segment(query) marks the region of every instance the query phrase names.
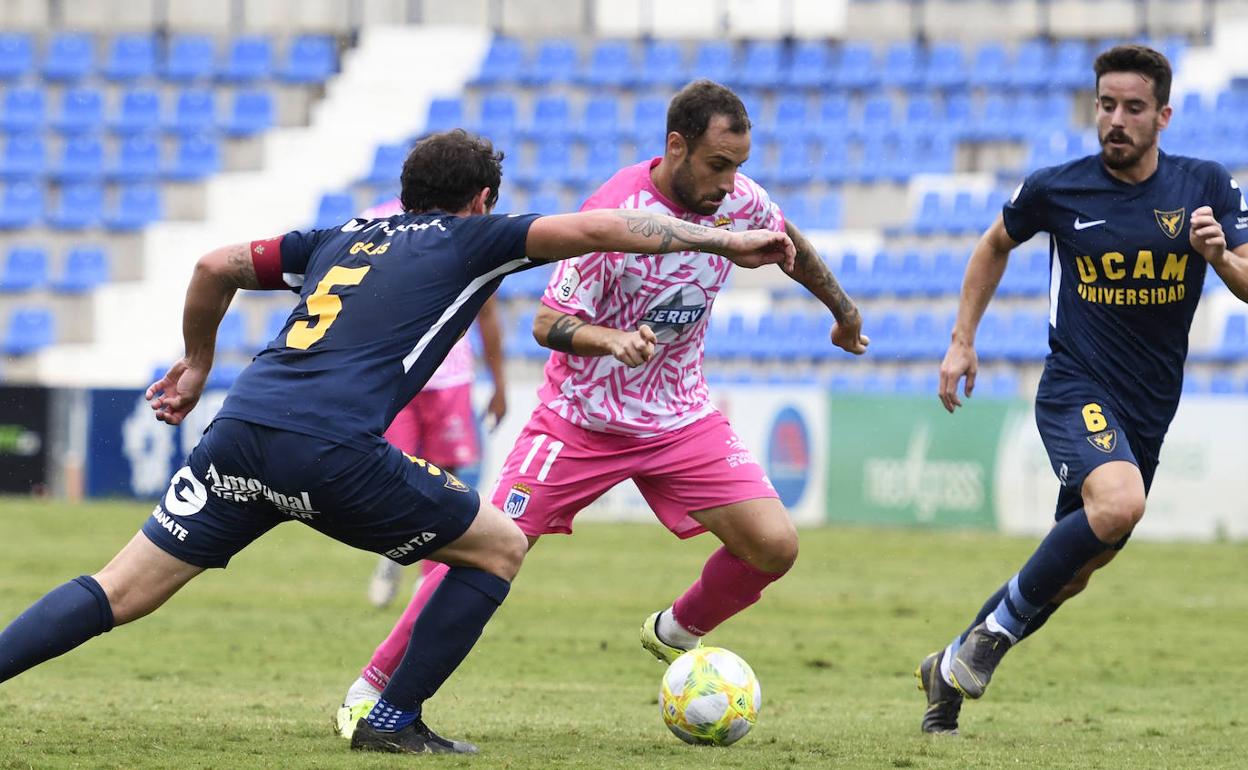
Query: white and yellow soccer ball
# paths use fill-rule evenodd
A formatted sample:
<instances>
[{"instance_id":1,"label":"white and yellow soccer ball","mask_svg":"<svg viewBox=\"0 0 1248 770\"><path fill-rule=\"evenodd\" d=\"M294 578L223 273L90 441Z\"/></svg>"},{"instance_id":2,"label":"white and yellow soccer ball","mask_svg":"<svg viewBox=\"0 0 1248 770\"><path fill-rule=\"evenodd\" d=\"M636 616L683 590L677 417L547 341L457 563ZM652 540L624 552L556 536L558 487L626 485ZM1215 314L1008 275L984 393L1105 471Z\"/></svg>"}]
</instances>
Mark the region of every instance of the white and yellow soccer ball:
<instances>
[{"instance_id":1,"label":"white and yellow soccer ball","mask_svg":"<svg viewBox=\"0 0 1248 770\"><path fill-rule=\"evenodd\" d=\"M731 745L746 735L755 723L761 704L761 688L753 671L743 659L726 649L713 647L699 647L682 654L669 666L662 679L659 701L664 721L673 734L687 743L721 746Z\"/></svg>"}]
</instances>

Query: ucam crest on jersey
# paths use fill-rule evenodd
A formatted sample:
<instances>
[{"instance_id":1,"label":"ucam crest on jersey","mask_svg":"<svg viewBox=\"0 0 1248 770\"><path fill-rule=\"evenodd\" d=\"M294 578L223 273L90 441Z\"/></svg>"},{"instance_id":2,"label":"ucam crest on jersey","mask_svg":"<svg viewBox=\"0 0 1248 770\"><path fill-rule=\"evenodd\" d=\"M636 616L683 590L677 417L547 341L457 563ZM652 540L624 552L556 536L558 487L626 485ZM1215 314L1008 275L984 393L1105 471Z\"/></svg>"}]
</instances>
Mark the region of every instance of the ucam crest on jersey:
<instances>
[{"instance_id":1,"label":"ucam crest on jersey","mask_svg":"<svg viewBox=\"0 0 1248 770\"><path fill-rule=\"evenodd\" d=\"M516 519L522 516L531 498L532 491L531 488L524 484L515 484L509 491L503 506L503 510L511 519Z\"/></svg>"}]
</instances>

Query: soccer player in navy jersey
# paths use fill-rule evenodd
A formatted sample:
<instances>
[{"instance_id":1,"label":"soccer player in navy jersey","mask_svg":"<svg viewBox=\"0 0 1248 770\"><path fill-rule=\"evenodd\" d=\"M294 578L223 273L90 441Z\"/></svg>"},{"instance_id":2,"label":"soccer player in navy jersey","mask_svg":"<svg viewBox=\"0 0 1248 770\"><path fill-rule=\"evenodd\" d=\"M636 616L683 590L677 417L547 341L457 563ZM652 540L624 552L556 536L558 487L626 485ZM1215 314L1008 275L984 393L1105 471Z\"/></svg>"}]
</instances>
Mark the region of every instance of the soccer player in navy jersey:
<instances>
[{"instance_id":1,"label":"soccer player in navy jersey","mask_svg":"<svg viewBox=\"0 0 1248 770\"><path fill-rule=\"evenodd\" d=\"M545 261L568 258L592 251L718 253L745 267L778 262L792 270L795 248L784 232L718 230L642 211L606 210L554 216L490 216L498 195L502 159L489 142L457 130L426 138L413 148L401 172L403 213L380 220L353 219L339 228L302 232L215 249L198 261L187 292L183 321L185 355L146 393L158 420L177 425L197 403L212 364L216 331L237 289L294 289L301 298L283 328L234 383L222 408L138 534L101 570L53 589L0 632L0 683L109 629L151 613L205 568L225 567L231 557L277 524L295 519L337 540L409 564L428 557L451 568L415 623L406 653L377 704L356 726L351 748L403 753L472 753L474 745L440 738L425 726L420 709L468 653L507 591L528 547L525 536L509 518L452 475L387 443L381 435L397 411L419 390L506 275Z\"/></svg>"},{"instance_id":2,"label":"soccer player in navy jersey","mask_svg":"<svg viewBox=\"0 0 1248 770\"><path fill-rule=\"evenodd\" d=\"M970 626L944 649L926 657L916 673L929 702L921 727L926 732L956 732L963 697L980 698L1005 652L1041 627L1064 601L1084 590L1092 573L1116 556L1143 515L1163 438L1179 402L1189 328L1210 265L1236 296L1248 302L1248 207L1236 182L1219 163L1161 153L1158 138L1170 119L1171 66L1162 54L1145 46L1123 45L1104 52L1096 60L1096 123L1102 153L1035 172L1025 179L976 247L967 267L951 342L940 369L940 400L950 413L960 406L957 383L965 377L964 395L971 396L976 374L975 331L1005 269L1009 251L1041 231L1049 233L1051 260L1049 348L1035 403L1037 426L1060 484L1054 526L1022 568L988 599Z\"/></svg>"}]
</instances>

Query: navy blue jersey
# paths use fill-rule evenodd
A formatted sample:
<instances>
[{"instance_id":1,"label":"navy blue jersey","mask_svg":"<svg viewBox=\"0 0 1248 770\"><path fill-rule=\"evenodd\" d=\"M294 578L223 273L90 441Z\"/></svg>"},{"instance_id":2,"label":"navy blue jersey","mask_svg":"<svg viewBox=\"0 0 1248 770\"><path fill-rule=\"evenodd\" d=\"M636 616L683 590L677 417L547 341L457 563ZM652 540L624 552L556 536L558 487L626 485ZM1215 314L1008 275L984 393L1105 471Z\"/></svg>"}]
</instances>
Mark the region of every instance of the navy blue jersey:
<instances>
[{"instance_id":1,"label":"navy blue jersey","mask_svg":"<svg viewBox=\"0 0 1248 770\"><path fill-rule=\"evenodd\" d=\"M302 298L279 333L237 379L218 415L320 437L366 450L376 443L399 409L408 403L427 381L505 275L533 265L524 255L528 228L538 215L491 215L460 217L443 214L400 214L382 220L355 219L336 229L291 232L279 238L252 243L253 260L262 285L296 288Z\"/></svg>"},{"instance_id":2,"label":"navy blue jersey","mask_svg":"<svg viewBox=\"0 0 1248 770\"><path fill-rule=\"evenodd\" d=\"M1097 155L1035 172L1023 182L1003 209L1004 227L1012 240L1023 243L1041 230L1050 234L1050 351L1045 368L1045 380L1091 379L1115 399L1121 416L1128 419L1145 439L1161 440L1178 405L1191 324L1205 278L1207 263L1188 241L1191 211L1208 204L1224 229L1229 249L1248 242L1248 205L1226 170L1217 163L1161 153L1156 173L1140 184L1129 184L1111 177Z\"/></svg>"}]
</instances>

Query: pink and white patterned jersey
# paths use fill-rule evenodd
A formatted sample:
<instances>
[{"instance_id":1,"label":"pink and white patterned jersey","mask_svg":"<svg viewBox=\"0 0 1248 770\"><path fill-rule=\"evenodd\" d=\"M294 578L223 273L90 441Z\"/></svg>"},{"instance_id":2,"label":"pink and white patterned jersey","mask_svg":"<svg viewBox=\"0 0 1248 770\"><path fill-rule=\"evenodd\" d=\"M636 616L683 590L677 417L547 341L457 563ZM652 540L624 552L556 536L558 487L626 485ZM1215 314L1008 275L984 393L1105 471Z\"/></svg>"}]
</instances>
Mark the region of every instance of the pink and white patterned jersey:
<instances>
[{"instance_id":1,"label":"pink and white patterned jersey","mask_svg":"<svg viewBox=\"0 0 1248 770\"><path fill-rule=\"evenodd\" d=\"M422 389L421 391L440 390L472 383L474 379L474 356L467 335L459 339ZM402 203L396 198L373 206L364 211L360 216L367 219L386 218L403 212Z\"/></svg>"},{"instance_id":2,"label":"pink and white patterned jersey","mask_svg":"<svg viewBox=\"0 0 1248 770\"><path fill-rule=\"evenodd\" d=\"M539 396L542 403L568 421L590 430L643 437L674 431L714 411L702 371L703 347L710 309L734 265L724 257L694 252L653 255L596 252L559 263L541 301L555 310L575 316L591 324L629 331L648 324L658 338L653 358L633 369L609 356L589 357L553 351L549 358ZM684 210L657 190L650 175L659 157L620 170L587 200L581 209L624 208L666 214L706 226L735 230L764 229L784 231L784 217L761 186L738 172L735 187L714 215L704 216Z\"/></svg>"}]
</instances>

